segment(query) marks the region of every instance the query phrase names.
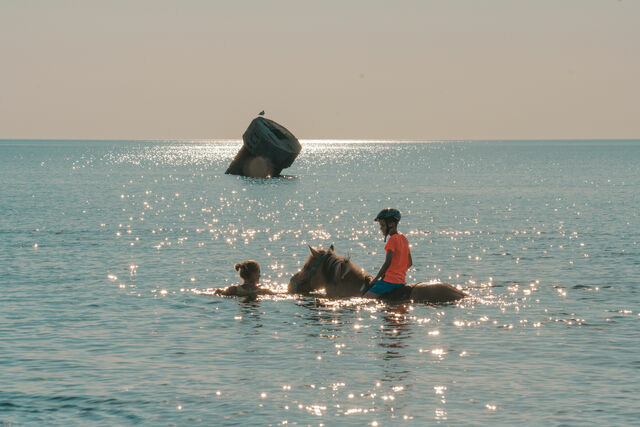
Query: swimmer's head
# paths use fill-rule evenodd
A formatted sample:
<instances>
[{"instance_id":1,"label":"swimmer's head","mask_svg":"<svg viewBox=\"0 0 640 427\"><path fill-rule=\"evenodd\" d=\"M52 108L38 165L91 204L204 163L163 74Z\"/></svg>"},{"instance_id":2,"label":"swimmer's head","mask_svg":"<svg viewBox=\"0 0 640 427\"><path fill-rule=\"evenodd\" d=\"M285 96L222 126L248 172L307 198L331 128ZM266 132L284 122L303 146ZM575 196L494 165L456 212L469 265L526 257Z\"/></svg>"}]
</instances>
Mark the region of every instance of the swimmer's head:
<instances>
[{"instance_id":1,"label":"swimmer's head","mask_svg":"<svg viewBox=\"0 0 640 427\"><path fill-rule=\"evenodd\" d=\"M247 282L253 282L258 283L261 274L260 270L260 266L258 262L254 260L247 260L242 262L235 264L235 269L239 274L242 279Z\"/></svg>"}]
</instances>

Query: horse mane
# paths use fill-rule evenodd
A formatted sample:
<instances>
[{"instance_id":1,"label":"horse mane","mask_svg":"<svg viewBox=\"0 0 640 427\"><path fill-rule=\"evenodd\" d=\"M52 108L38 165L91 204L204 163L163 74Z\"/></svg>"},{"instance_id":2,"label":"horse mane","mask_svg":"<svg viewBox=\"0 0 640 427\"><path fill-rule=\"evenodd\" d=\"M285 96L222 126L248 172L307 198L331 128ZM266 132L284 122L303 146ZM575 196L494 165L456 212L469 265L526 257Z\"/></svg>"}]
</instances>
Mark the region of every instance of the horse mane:
<instances>
[{"instance_id":1,"label":"horse mane","mask_svg":"<svg viewBox=\"0 0 640 427\"><path fill-rule=\"evenodd\" d=\"M370 283L372 277L368 275L359 267L354 264L353 263L348 256L346 257L338 255L332 250L327 250L324 254L327 258L322 267L324 276L327 280L331 280L332 284L336 285L344 281L349 277L352 279L357 279L360 283L365 282Z\"/></svg>"}]
</instances>

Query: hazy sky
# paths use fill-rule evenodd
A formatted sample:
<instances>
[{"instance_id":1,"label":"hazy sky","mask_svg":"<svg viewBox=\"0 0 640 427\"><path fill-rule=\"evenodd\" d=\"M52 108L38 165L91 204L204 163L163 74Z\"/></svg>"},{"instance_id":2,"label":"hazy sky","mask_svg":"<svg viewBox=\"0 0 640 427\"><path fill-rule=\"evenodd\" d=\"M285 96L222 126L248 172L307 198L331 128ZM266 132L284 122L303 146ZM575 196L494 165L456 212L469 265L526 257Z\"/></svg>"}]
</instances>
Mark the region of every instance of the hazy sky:
<instances>
[{"instance_id":1,"label":"hazy sky","mask_svg":"<svg viewBox=\"0 0 640 427\"><path fill-rule=\"evenodd\" d=\"M322 1L180 1L0 0L0 138L182 139L239 138L252 118L262 109L301 138L410 139L575 138L640 138L640 1L570 0Z\"/></svg>"}]
</instances>

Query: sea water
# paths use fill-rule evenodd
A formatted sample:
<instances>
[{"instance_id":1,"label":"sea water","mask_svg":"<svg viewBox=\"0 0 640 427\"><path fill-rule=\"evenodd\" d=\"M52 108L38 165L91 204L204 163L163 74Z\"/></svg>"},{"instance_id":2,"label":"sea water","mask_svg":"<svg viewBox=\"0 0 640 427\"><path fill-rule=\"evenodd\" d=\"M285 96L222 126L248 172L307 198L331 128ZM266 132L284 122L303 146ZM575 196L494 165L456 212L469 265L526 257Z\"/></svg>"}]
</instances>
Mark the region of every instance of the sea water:
<instances>
[{"instance_id":1,"label":"sea water","mask_svg":"<svg viewBox=\"0 0 640 427\"><path fill-rule=\"evenodd\" d=\"M133 424L158 425L462 425L525 424L529 425L636 424L640 417L640 141L474 141L414 143L359 141L303 141L302 153L283 178L263 180L223 175L241 141L22 141L0 140L0 421L5 425ZM384 241L373 218L385 206L401 210L400 231L409 238L415 266L409 271L409 281L442 280L462 288L470 296L454 305L413 304L390 306L360 299L336 301L315 296L273 296L253 301L213 296L211 289L239 283L233 264L251 258L262 264L262 286L284 292L290 276L301 268L312 247L334 249L370 273L375 273L384 260Z\"/></svg>"}]
</instances>

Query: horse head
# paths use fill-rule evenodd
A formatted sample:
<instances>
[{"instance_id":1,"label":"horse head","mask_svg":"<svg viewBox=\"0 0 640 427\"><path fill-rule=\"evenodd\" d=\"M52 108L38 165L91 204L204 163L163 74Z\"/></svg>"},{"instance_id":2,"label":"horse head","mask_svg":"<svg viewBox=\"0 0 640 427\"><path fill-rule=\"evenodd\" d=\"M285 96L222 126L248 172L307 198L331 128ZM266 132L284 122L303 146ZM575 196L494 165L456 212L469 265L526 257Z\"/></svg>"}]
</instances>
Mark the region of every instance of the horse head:
<instances>
[{"instance_id":1,"label":"horse head","mask_svg":"<svg viewBox=\"0 0 640 427\"><path fill-rule=\"evenodd\" d=\"M347 276L351 273L358 275L365 275L358 268L354 266L348 258L337 255L334 251L333 245L327 250L314 249L309 245L310 254L303 267L298 273L294 274L290 280L288 289L289 293L308 293L316 290L327 289L327 295L333 294L347 282Z\"/></svg>"}]
</instances>

